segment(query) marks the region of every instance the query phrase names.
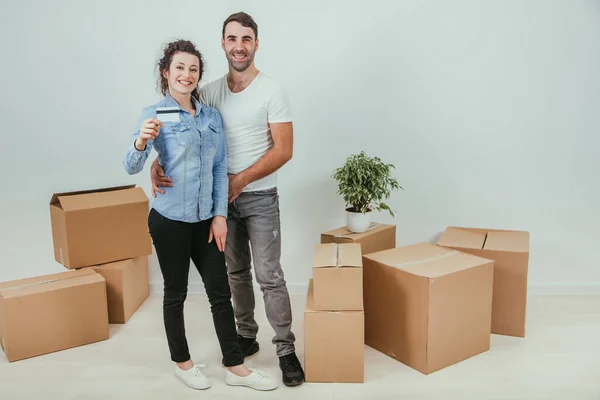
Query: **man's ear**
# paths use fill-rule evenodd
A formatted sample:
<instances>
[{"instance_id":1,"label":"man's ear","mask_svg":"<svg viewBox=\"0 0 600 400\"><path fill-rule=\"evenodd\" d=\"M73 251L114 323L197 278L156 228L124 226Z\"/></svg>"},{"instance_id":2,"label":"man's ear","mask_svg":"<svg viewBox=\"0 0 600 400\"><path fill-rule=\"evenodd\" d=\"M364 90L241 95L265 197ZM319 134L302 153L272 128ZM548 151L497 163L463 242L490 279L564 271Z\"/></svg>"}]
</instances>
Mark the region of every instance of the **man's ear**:
<instances>
[{"instance_id":1,"label":"man's ear","mask_svg":"<svg viewBox=\"0 0 600 400\"><path fill-rule=\"evenodd\" d=\"M257 51L259 48L259 39L257 38L255 42L256 42L256 47L255 51Z\"/></svg>"}]
</instances>

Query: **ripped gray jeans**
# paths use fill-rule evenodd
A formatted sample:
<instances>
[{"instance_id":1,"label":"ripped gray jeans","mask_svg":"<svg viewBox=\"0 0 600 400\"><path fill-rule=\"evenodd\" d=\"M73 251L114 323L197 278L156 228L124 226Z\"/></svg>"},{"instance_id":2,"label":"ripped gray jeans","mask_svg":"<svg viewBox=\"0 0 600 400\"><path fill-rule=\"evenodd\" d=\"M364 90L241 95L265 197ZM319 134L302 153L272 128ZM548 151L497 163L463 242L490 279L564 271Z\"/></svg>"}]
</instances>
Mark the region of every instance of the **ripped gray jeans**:
<instances>
[{"instance_id":1,"label":"ripped gray jeans","mask_svg":"<svg viewBox=\"0 0 600 400\"><path fill-rule=\"evenodd\" d=\"M292 317L290 299L280 262L281 252L281 245L279 199L277 188L258 191L244 192L229 205L227 221L228 229L225 252L228 273L238 334L248 338L256 338L259 327L254 318L255 301L251 268L253 264L257 283L262 291L267 319L275 332L272 342L276 345L276 352L279 357L294 352L295 337L291 329Z\"/></svg>"}]
</instances>

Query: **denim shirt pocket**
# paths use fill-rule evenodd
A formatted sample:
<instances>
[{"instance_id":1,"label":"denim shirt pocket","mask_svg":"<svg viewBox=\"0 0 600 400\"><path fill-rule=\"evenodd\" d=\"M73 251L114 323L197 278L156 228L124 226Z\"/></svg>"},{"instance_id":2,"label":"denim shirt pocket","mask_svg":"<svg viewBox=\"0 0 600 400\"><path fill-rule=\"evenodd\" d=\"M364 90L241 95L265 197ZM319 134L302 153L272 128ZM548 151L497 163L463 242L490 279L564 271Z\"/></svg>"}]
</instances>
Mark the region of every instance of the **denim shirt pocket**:
<instances>
[{"instance_id":1,"label":"denim shirt pocket","mask_svg":"<svg viewBox=\"0 0 600 400\"><path fill-rule=\"evenodd\" d=\"M205 143L210 143L211 146L212 144L211 154L214 154L218 148L219 142L221 139L219 136L219 132L217 127L211 123L209 123L207 131L207 136L210 136L205 139Z\"/></svg>"}]
</instances>

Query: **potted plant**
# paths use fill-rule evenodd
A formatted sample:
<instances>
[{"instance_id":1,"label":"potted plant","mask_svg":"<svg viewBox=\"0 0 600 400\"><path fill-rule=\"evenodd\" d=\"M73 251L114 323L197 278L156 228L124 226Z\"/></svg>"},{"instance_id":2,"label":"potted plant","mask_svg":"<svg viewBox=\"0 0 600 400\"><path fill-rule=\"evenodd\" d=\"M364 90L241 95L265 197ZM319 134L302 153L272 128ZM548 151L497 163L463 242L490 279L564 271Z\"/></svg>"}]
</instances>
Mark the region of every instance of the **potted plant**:
<instances>
[{"instance_id":1,"label":"potted plant","mask_svg":"<svg viewBox=\"0 0 600 400\"><path fill-rule=\"evenodd\" d=\"M391 170L396 167L391 164L386 164L377 157L370 157L363 151L358 154L354 154L348 157L343 166L334 170L332 176L338 183L338 194L342 196L346 204L347 228L352 232L359 233L367 230L371 222L371 210L379 211L387 210L393 218L395 213L384 201L389 199L392 190L403 189L391 174Z\"/></svg>"}]
</instances>

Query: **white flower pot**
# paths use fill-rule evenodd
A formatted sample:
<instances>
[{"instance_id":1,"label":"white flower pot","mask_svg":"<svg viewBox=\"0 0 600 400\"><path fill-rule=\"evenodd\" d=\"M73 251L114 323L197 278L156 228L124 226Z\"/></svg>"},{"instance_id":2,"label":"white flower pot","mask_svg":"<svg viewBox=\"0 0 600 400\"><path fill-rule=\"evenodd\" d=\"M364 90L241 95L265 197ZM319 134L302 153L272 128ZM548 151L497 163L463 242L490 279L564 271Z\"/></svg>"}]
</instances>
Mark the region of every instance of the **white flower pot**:
<instances>
[{"instance_id":1,"label":"white flower pot","mask_svg":"<svg viewBox=\"0 0 600 400\"><path fill-rule=\"evenodd\" d=\"M347 223L347 229L354 233L361 233L365 231L369 228L371 221L371 212L369 211L365 213L355 212L349 211L349 209L346 209Z\"/></svg>"}]
</instances>

